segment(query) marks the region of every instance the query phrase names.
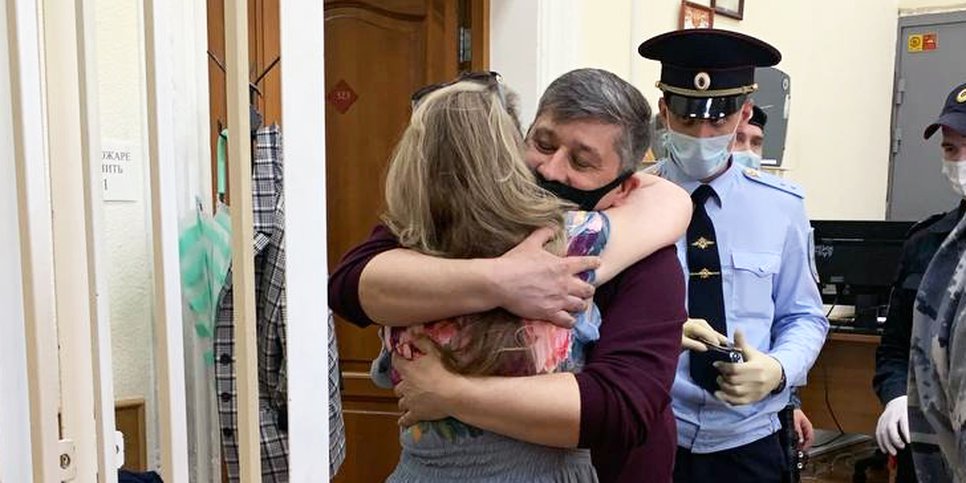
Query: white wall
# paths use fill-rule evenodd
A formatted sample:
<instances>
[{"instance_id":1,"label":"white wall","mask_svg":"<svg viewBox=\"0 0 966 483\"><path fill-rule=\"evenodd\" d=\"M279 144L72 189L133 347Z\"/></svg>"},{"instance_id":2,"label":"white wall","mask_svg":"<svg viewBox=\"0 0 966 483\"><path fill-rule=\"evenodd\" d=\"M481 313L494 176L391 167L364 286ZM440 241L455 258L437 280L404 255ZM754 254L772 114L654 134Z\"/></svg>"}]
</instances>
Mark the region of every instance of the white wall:
<instances>
[{"instance_id":1,"label":"white wall","mask_svg":"<svg viewBox=\"0 0 966 483\"><path fill-rule=\"evenodd\" d=\"M490 69L501 73L509 86L519 95L520 121L525 127L532 122L540 95L555 78L578 66L578 50L582 37L573 34L579 29L580 0L492 0L490 6Z\"/></svg>"},{"instance_id":2,"label":"white wall","mask_svg":"<svg viewBox=\"0 0 966 483\"><path fill-rule=\"evenodd\" d=\"M785 163L790 170L784 175L806 188L808 213L812 218L884 219L889 165L890 124L898 13L920 13L923 8L966 8L964 0L857 0L853 1L817 0L810 2L763 0L745 0L745 17L742 22L717 15L714 27L755 35L777 46L785 58L778 66L792 77L792 97ZM659 63L638 57L636 46L646 38L677 28L680 6L679 0L575 0L577 26L560 26L540 19L542 2L513 2L509 0L494 0L491 7L491 65L495 70L510 69L515 75L506 75L509 85L523 91L524 112L532 114L540 90L539 73L534 56L558 55L550 44L539 44L538 40L555 34L538 31L542 28L570 34L576 41L576 55L572 67L594 66L611 70L639 87L655 109L659 91L653 86L660 73ZM526 15L539 18L527 20L512 16L520 9L528 9Z\"/></svg>"},{"instance_id":3,"label":"white wall","mask_svg":"<svg viewBox=\"0 0 966 483\"><path fill-rule=\"evenodd\" d=\"M966 3L962 0L898 0L898 5L900 9L900 14L905 15L958 10L966 10Z\"/></svg>"},{"instance_id":4,"label":"white wall","mask_svg":"<svg viewBox=\"0 0 966 483\"><path fill-rule=\"evenodd\" d=\"M535 28L538 14L538 1L492 0L490 6L490 69L501 73L507 83L519 96L521 112L521 122L525 125L532 121L540 90L538 86L536 63L538 55L537 40L539 31Z\"/></svg>"},{"instance_id":5,"label":"white wall","mask_svg":"<svg viewBox=\"0 0 966 483\"><path fill-rule=\"evenodd\" d=\"M649 10L653 1L641 2L637 0L610 0L607 4L609 8L599 8L599 3L581 0L579 13L580 17L577 33L579 38L578 61L580 67L591 67L604 69L612 72L630 81L631 65L638 61L637 44L633 42L631 19L637 16L646 3Z\"/></svg>"},{"instance_id":6,"label":"white wall","mask_svg":"<svg viewBox=\"0 0 966 483\"><path fill-rule=\"evenodd\" d=\"M821 0L813 2L776 2L772 0L745 0L745 19L739 21L716 15L715 27L754 35L775 45L784 55L778 67L788 73L792 81L792 98L784 165L791 170L784 175L806 188L808 213L812 218L883 219L885 214L889 163L889 140L897 19L896 0L859 0L852 2ZM640 7L633 17L632 35L637 43L651 36L677 27L680 2L647 2L648 8ZM631 79L653 103L660 94L653 84L659 77L660 65L656 62L639 58L632 62Z\"/></svg>"},{"instance_id":7,"label":"white wall","mask_svg":"<svg viewBox=\"0 0 966 483\"><path fill-rule=\"evenodd\" d=\"M146 402L149 465L158 452L153 339L149 199L147 183L141 178L138 201L105 202L103 225L104 256L109 288L115 394L117 398L142 397ZM132 142L142 165L142 176L147 172L147 158L144 137L144 81L140 2L127 0L96 0L96 40L99 88L99 110L102 145L107 146L109 141Z\"/></svg>"}]
</instances>

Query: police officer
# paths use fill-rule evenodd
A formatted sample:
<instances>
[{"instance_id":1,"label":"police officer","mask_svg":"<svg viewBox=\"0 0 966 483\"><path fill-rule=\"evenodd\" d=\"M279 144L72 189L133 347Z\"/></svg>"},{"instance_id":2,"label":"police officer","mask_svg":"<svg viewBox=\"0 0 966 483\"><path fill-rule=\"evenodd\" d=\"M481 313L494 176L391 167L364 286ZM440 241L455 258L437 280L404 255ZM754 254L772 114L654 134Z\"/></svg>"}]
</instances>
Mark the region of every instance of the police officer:
<instances>
[{"instance_id":1,"label":"police officer","mask_svg":"<svg viewBox=\"0 0 966 483\"><path fill-rule=\"evenodd\" d=\"M671 396L678 429L678 448L674 476L676 482L705 482L723 478L737 482L780 482L788 466L777 434L781 426L777 414L789 400L789 387L801 384L822 347L828 327L810 263L810 230L801 190L792 183L733 162L731 155L738 124L751 118L753 108L748 96L756 89L754 68L778 64L781 56L775 48L753 37L721 30L699 29L670 32L647 40L638 47L641 56L662 62L660 111L669 128L664 138L667 154L653 170L691 192L695 210L686 237L678 242L678 255L688 281L688 308L692 318L704 319L716 332L733 338L741 362L727 361L735 355L728 350L687 350L681 354Z\"/></svg>"},{"instance_id":2,"label":"police officer","mask_svg":"<svg viewBox=\"0 0 966 483\"><path fill-rule=\"evenodd\" d=\"M913 226L905 241L890 299L889 310L880 344L876 353L876 373L873 380L874 389L885 408L879 418L876 430L877 443L882 451L898 456L897 482L916 482L911 453L906 447L910 440L907 404L907 384L909 368L910 338L912 328L914 304L919 286L927 267L942 243L961 219L966 208L966 198L958 206L947 212L934 215ZM954 189L962 198L966 192L966 111L966 83L951 90L938 121L925 128L924 137L928 139L941 129L943 158L942 169Z\"/></svg>"},{"instance_id":3,"label":"police officer","mask_svg":"<svg viewBox=\"0 0 966 483\"><path fill-rule=\"evenodd\" d=\"M752 115L749 120L740 123L736 133L735 143L732 154L733 161L738 164L756 169L760 169L762 161L762 157L764 138L764 131L767 120L767 114L755 104L752 108Z\"/></svg>"}]
</instances>

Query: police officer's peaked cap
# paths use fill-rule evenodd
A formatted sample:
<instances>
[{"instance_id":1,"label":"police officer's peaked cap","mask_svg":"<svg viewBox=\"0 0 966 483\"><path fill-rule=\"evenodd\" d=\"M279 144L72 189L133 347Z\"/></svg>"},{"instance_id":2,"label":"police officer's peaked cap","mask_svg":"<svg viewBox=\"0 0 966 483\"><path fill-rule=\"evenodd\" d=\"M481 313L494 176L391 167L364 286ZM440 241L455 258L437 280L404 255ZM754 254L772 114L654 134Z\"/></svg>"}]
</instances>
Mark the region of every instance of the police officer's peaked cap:
<instances>
[{"instance_id":1,"label":"police officer's peaked cap","mask_svg":"<svg viewBox=\"0 0 966 483\"><path fill-rule=\"evenodd\" d=\"M769 44L753 37L735 32L715 29L689 29L669 32L647 40L640 45L638 51L643 57L662 62L661 78L657 85L664 93L665 101L672 112L681 116L704 119L715 119L724 117L738 110L749 94L758 89L754 79L755 68L773 66L781 60L781 53Z\"/></svg>"},{"instance_id":2,"label":"police officer's peaked cap","mask_svg":"<svg viewBox=\"0 0 966 483\"><path fill-rule=\"evenodd\" d=\"M764 110L756 105L754 105L753 108L752 115L748 122L750 124L758 127L764 131L768 119L767 115Z\"/></svg>"}]
</instances>

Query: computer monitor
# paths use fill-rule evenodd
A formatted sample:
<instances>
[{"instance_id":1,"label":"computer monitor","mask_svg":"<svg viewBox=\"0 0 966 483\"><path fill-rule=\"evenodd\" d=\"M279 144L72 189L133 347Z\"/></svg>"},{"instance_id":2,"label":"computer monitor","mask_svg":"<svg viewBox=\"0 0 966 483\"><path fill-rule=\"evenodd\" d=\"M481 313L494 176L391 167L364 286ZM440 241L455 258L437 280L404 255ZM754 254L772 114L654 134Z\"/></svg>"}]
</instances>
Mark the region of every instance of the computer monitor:
<instances>
[{"instance_id":1,"label":"computer monitor","mask_svg":"<svg viewBox=\"0 0 966 483\"><path fill-rule=\"evenodd\" d=\"M813 220L815 248L815 259L820 281L819 286L825 305L855 305L855 325L861 327L877 327L879 317L884 317L887 310L891 288L901 255L902 244L914 223L889 221L849 221Z\"/></svg>"}]
</instances>

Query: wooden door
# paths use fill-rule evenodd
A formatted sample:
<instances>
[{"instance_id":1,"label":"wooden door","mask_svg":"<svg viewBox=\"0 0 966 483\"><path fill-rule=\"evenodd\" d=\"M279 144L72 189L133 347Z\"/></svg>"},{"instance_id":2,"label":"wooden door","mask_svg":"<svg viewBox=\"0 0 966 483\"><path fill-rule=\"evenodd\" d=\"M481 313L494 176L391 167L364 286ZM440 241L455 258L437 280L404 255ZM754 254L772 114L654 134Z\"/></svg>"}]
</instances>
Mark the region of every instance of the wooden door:
<instances>
[{"instance_id":1,"label":"wooden door","mask_svg":"<svg viewBox=\"0 0 966 483\"><path fill-rule=\"evenodd\" d=\"M327 173L329 266L335 267L343 253L366 238L382 211L384 179L389 156L410 116L410 94L425 84L452 79L461 70L485 70L488 65L488 0L325 0L325 44ZM397 463L399 454L396 399L390 391L377 389L368 378L369 366L379 349L375 328L363 330L341 320L336 324L344 386L343 399L348 441L347 458L336 481L342 483L366 483L383 481ZM278 0L249 0L249 52L252 81L272 63L279 53ZM224 59L223 5L226 0L208 0L209 51L215 59L209 62L212 149L212 173L215 177L215 149L218 129L226 123L225 75L218 63ZM258 85L262 95L254 99L267 124L281 123L281 94L279 81L284 65L283 58Z\"/></svg>"},{"instance_id":2,"label":"wooden door","mask_svg":"<svg viewBox=\"0 0 966 483\"><path fill-rule=\"evenodd\" d=\"M421 86L453 78L460 69L483 67L485 56L482 48L475 62L459 58L459 31L475 20L481 23L485 12L485 2L464 0L383 0L345 1L325 0L325 32L326 120L329 266L334 267L346 251L367 237L384 207L384 180L389 156L410 116L410 95ZM378 389L370 381L368 368L380 349L375 328L359 329L341 320L337 328L344 383L343 400L348 442L347 459L336 481L358 483L383 481L397 463L399 453L396 399L390 391ZM486 37L482 34L473 43L480 46Z\"/></svg>"},{"instance_id":3,"label":"wooden door","mask_svg":"<svg viewBox=\"0 0 966 483\"><path fill-rule=\"evenodd\" d=\"M365 239L384 207L383 198L384 178L390 153L408 119L410 110L409 97L420 86L456 75L456 17L452 2L425 0L370 0L366 1L325 1L326 122L329 265L333 268L348 249ZM396 400L391 391L377 389L369 379L369 367L379 350L376 328L361 330L341 320L337 327L344 384L343 403L347 434L347 457L337 482L382 482L395 466L399 453Z\"/></svg>"}]
</instances>

